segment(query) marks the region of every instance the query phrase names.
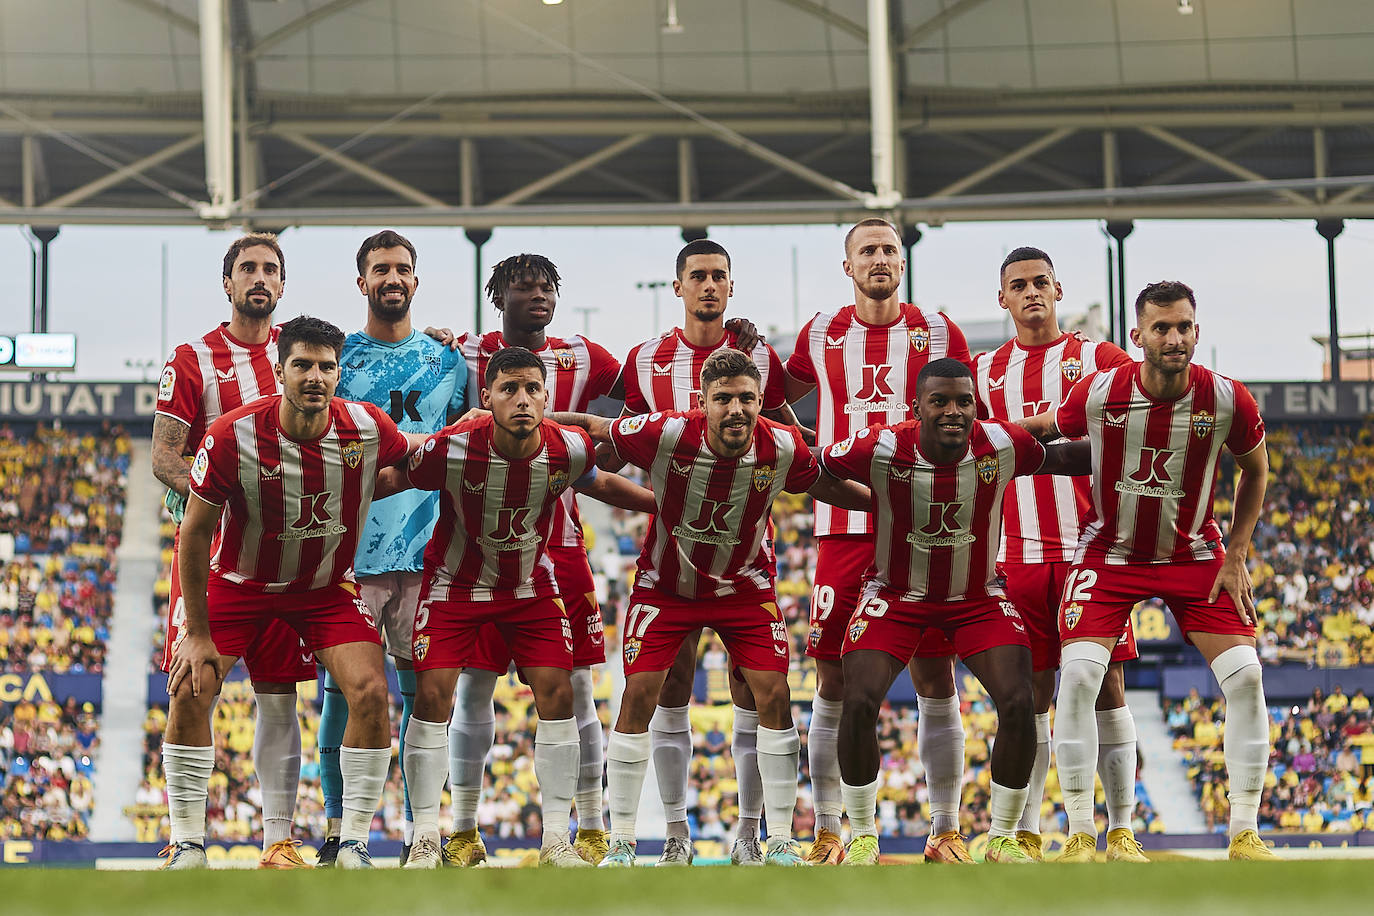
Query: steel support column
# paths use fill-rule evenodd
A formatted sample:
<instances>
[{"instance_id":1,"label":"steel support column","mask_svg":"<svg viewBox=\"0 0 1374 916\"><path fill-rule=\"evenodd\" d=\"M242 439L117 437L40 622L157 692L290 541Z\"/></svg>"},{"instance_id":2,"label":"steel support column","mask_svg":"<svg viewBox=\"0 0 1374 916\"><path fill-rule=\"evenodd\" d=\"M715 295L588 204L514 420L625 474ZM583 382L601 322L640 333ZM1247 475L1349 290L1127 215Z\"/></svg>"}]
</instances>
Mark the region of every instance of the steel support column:
<instances>
[{"instance_id":1,"label":"steel support column","mask_svg":"<svg viewBox=\"0 0 1374 916\"><path fill-rule=\"evenodd\" d=\"M1341 381L1341 350L1340 346L1336 281L1335 240L1343 231L1344 222L1341 218L1317 220L1316 231L1326 240L1327 252L1328 304L1329 336L1328 357L1330 361L1330 380Z\"/></svg>"}]
</instances>

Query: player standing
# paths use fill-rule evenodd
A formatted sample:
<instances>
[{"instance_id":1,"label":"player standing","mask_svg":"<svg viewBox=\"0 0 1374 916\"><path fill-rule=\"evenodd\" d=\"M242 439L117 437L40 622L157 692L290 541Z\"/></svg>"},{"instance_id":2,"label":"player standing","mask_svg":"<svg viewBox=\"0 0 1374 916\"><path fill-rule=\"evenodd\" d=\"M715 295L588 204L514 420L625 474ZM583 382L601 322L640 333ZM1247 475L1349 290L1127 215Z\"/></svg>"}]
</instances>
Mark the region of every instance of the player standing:
<instances>
[{"instance_id":1,"label":"player standing","mask_svg":"<svg viewBox=\"0 0 1374 916\"><path fill-rule=\"evenodd\" d=\"M1006 493L1003 505L1003 539L997 562L1008 600L1015 604L1028 627L1032 654L1036 720L1036 756L1025 807L1017 831L1017 840L1032 859L1041 860L1040 816L1050 757L1050 712L1061 648L1057 623L1060 595L1077 546L1080 523L1091 505L1089 477L1039 476L1018 478ZM998 302L1012 317L1017 335L994 351L981 354L976 361L975 377L981 415L1013 422L1056 408L1076 381L1098 370L1132 363L1120 347L1059 330L1056 305L1064 295L1048 253L1023 246L1010 252L1001 264ZM1138 657L1130 626L1112 653L1112 663L1097 702L1096 717L1100 740L1097 763L1109 809L1108 859L1148 862L1133 834L1137 753L1135 724L1125 700L1123 662Z\"/></svg>"},{"instance_id":2,"label":"player standing","mask_svg":"<svg viewBox=\"0 0 1374 916\"><path fill-rule=\"evenodd\" d=\"M731 655L734 677L748 681L758 703L757 752L769 833L767 857L759 847L739 864L805 865L791 830L797 792L799 739L791 713L788 681L789 634L774 593L775 559L768 530L771 505L780 492L806 492L858 506L867 505L867 491L822 475L797 429L761 419L762 377L749 355L725 348L706 358L700 377L699 409L688 413L669 411L599 422L617 455L650 473L657 509L638 561L638 571L622 635L626 683L607 754L612 823L611 848L603 867L634 865L636 815L651 748L648 728L667 671L675 662L683 639L696 639L703 626L716 630Z\"/></svg>"},{"instance_id":3,"label":"player standing","mask_svg":"<svg viewBox=\"0 0 1374 916\"><path fill-rule=\"evenodd\" d=\"M1035 751L1030 648L1022 618L997 584L995 566L1004 491L1015 476L1064 472L1074 452L1086 459L1082 444L1045 447L1013 424L977 420L973 379L967 365L948 357L929 363L919 373L915 391L917 419L890 426L874 426L821 450L820 463L831 474L872 486L876 555L846 629L843 653L844 689L839 748L843 796L853 835L844 862L849 865L878 864L878 843L875 816L880 757L875 725L888 690L929 629L942 630L972 673L983 683L998 712L998 726L991 757L991 827L986 859L993 862L1031 862L1015 839L1015 826L1024 807Z\"/></svg>"},{"instance_id":4,"label":"player standing","mask_svg":"<svg viewBox=\"0 0 1374 916\"><path fill-rule=\"evenodd\" d=\"M544 839L539 862L560 867L591 867L569 843L569 820L578 776L579 738L572 697L573 636L545 546L559 501L569 486L629 509L648 510L653 504L649 493L618 476L596 473L591 442L584 431L566 428L544 418L544 363L526 349L511 346L487 360L481 404L492 413L449 426L428 439L411 463L407 478L413 487L440 491L440 517L425 553L425 575L415 621L413 653L417 674L416 706L406 738L405 767L416 825L415 843L406 868L436 868L441 861L437 814L447 770L448 722L459 672L471 658L481 625L495 622L532 692L539 718L533 765L541 791Z\"/></svg>"},{"instance_id":5,"label":"player standing","mask_svg":"<svg viewBox=\"0 0 1374 916\"><path fill-rule=\"evenodd\" d=\"M491 355L508 346L520 346L534 353L545 364L548 411L583 412L602 395L619 396L620 363L604 348L580 335L563 338L547 336L546 329L554 318L561 281L556 265L541 255L519 254L496 263L485 290L502 316L502 329L480 336L464 335L461 346L477 391ZM565 489L555 509L547 550L554 566L559 595L573 630L574 655L572 672L573 714L577 721L580 755L575 800L578 828L573 847L592 864L598 864L608 848L602 809L604 760L602 728L595 705L591 667L605 662L604 630L574 492ZM449 734L454 831L444 850L450 863L468 867L484 861L487 853L477 830L477 809L482 789L485 759L493 744L495 732L494 692L497 679L508 671L514 656L496 626L490 623L481 629L474 653L460 674Z\"/></svg>"},{"instance_id":6,"label":"player standing","mask_svg":"<svg viewBox=\"0 0 1374 916\"><path fill-rule=\"evenodd\" d=\"M180 526L190 490L188 459L196 453L206 429L222 414L280 391L274 367L277 361L277 332L270 319L284 291L286 260L274 235L255 233L238 238L229 248L223 262L223 287L232 307L230 319L199 339L178 346L163 369L153 427L152 458L154 475L169 488L165 502ZM301 742L295 683L316 680L315 660L302 649L301 639L283 623L269 624L259 640L245 649L244 659L255 695L256 717L252 759L262 790L263 846L260 868L308 868L297 852L291 836L301 762ZM173 548L167 627L162 668L168 672L185 613L179 574L179 548Z\"/></svg>"},{"instance_id":7,"label":"player standing","mask_svg":"<svg viewBox=\"0 0 1374 916\"><path fill-rule=\"evenodd\" d=\"M896 424L908 418L916 401L916 380L921 369L932 360L950 357L972 365L964 333L942 313L901 302L899 291L905 266L898 229L882 218L867 218L846 233L844 271L853 281L855 304L815 316L802 329L787 365L787 397L792 403L817 388L817 445L831 445L874 423ZM841 654L846 622L858 604L860 582L874 558L874 532L870 515L819 504L814 508L818 555L814 573L808 654L817 661L817 683L808 738L808 753L816 815L816 840L807 859L814 864L839 864L845 852L841 841L841 780L837 746L844 682ZM960 833L958 813L964 762L964 732L953 674L953 649L938 630L930 630L908 667L919 699L918 752L926 770L933 833L924 850L927 861L972 863Z\"/></svg>"},{"instance_id":8,"label":"player standing","mask_svg":"<svg viewBox=\"0 0 1374 916\"><path fill-rule=\"evenodd\" d=\"M690 242L677 253L673 289L684 305L683 325L630 349L623 371L625 416L661 411L687 411L697 408L701 371L707 358L725 348L737 348L749 354L760 374L763 415L787 424L796 422L786 404L783 365L771 346L757 341L747 321L737 328L723 318L733 292L730 256L724 247L709 238ZM654 767L665 812L667 838L659 864L667 866L689 865L694 856L686 815L686 800L693 745L689 713L700 642L700 631L683 639L677 659L666 676L650 726ZM740 818L730 857L734 864L761 864L760 825L765 799L757 757L758 711L748 683L741 679L729 679L734 708L732 750L739 789Z\"/></svg>"},{"instance_id":9,"label":"player standing","mask_svg":"<svg viewBox=\"0 0 1374 916\"><path fill-rule=\"evenodd\" d=\"M168 682L170 705L163 750L172 834L167 869L205 867L205 810L215 756L209 719L224 674L274 621L288 625L332 674L352 710L340 755L344 784L339 866L347 869L372 867L366 844L391 761L390 734L383 652L369 609L359 596L352 569L357 539L381 467L404 461L409 448L405 437L378 407L334 399L344 334L328 323L304 315L281 326L276 374L284 393L261 398L224 415L210 425L189 472L192 490L182 527L179 549L184 618L173 649Z\"/></svg>"},{"instance_id":10,"label":"player standing","mask_svg":"<svg viewBox=\"0 0 1374 916\"><path fill-rule=\"evenodd\" d=\"M1092 512L1082 531L1074 563L1064 586L1059 622L1063 643L1055 748L1070 834L1062 856L1069 861L1089 861L1097 840L1093 814L1093 770L1100 742L1094 705L1114 648L1134 604L1151 596L1163 598L1186 636L1210 664L1227 702L1224 753L1230 784L1230 859L1275 859L1257 834L1257 814L1270 751L1268 721L1254 633L1257 620L1246 559L1263 501L1268 467L1263 421L1253 398L1243 385L1191 362L1199 335L1194 292L1182 282L1168 281L1146 285L1135 301L1137 324L1130 337L1144 352L1144 361L1093 373L1078 384L1056 411L1023 422L1039 438L1088 436L1092 450ZM1214 488L1223 445L1232 452L1240 472L1226 547L1213 513Z\"/></svg>"},{"instance_id":11,"label":"player standing","mask_svg":"<svg viewBox=\"0 0 1374 916\"><path fill-rule=\"evenodd\" d=\"M461 415L466 407L467 368L461 356L412 327L410 307L419 285L414 245L395 231L385 230L364 240L357 253L358 287L367 300L368 312L364 330L349 335L344 342L339 394L347 398L380 406L404 432L429 435ZM415 676L411 659L412 630L421 581L423 551L438 515L438 495L410 490L371 503L354 565L362 597L372 611L388 654L394 659L402 703L400 726L401 752L414 701ZM324 700L317 741L327 822L326 841L318 856L318 865L329 866L337 853L342 813L342 782L337 752L348 720L347 702L330 675L326 675ZM413 837L413 823L407 791L402 865L406 860Z\"/></svg>"}]
</instances>

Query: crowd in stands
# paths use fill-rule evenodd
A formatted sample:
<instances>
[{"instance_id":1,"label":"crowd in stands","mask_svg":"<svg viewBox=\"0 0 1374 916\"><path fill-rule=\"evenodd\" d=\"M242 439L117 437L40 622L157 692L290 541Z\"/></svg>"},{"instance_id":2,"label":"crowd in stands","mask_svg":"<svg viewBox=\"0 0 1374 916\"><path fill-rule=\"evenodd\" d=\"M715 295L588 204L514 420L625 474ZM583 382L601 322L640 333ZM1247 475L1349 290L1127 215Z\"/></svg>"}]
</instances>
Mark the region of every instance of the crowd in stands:
<instances>
[{"instance_id":1,"label":"crowd in stands","mask_svg":"<svg viewBox=\"0 0 1374 916\"><path fill-rule=\"evenodd\" d=\"M27 435L0 424L0 674L101 674L113 602L130 456L130 439L119 426L78 432L41 424ZM9 705L0 701L0 838L62 839L86 836L93 803L92 769L98 743L98 712L93 704L32 694L27 689Z\"/></svg>"},{"instance_id":2,"label":"crowd in stands","mask_svg":"<svg viewBox=\"0 0 1374 916\"><path fill-rule=\"evenodd\" d=\"M1331 832L1345 833L1374 828L1374 733L1369 699L1361 689L1348 696L1338 685L1326 696L1318 688L1305 703L1270 708L1271 759L1259 813L1260 831ZM1229 813L1222 746L1225 700L1208 701L1193 691L1185 700L1165 704L1166 723L1183 758L1209 829L1224 833Z\"/></svg>"}]
</instances>

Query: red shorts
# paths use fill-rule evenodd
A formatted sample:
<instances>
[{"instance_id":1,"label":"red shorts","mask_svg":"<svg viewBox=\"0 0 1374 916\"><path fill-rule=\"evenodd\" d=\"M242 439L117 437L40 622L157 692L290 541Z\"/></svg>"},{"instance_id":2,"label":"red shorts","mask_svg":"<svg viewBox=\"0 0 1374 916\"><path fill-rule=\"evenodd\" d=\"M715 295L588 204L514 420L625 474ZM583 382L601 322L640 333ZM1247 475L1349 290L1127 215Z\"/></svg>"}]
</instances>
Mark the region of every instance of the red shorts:
<instances>
[{"instance_id":1,"label":"red shorts","mask_svg":"<svg viewBox=\"0 0 1374 916\"><path fill-rule=\"evenodd\" d=\"M1095 562L1074 565L1066 581L1059 616L1059 631L1063 640L1087 637L1100 638L1119 635L1128 624L1131 610L1141 600L1157 597L1164 601L1190 643L1189 632L1254 637L1256 628L1241 621L1230 594L1222 590L1214 603L1207 599L1223 561L1218 559L1164 564L1108 565Z\"/></svg>"},{"instance_id":2,"label":"red shorts","mask_svg":"<svg viewBox=\"0 0 1374 916\"><path fill-rule=\"evenodd\" d=\"M316 661L306 649L301 637L282 620L269 619L259 635L241 654L252 681L262 683L291 683L317 680ZM179 536L174 546L166 631L162 664L162 671L169 672L174 649L185 613L180 584L177 552Z\"/></svg>"},{"instance_id":3,"label":"red shorts","mask_svg":"<svg viewBox=\"0 0 1374 916\"><path fill-rule=\"evenodd\" d=\"M710 628L719 636L736 668L786 673L789 667L789 632L774 597L768 593L697 600L684 599L654 590L642 590L631 595L622 634L622 651L626 675L669 670L685 638L702 628Z\"/></svg>"},{"instance_id":4,"label":"red shorts","mask_svg":"<svg viewBox=\"0 0 1374 916\"><path fill-rule=\"evenodd\" d=\"M874 559L875 548L872 534L860 535L831 535L818 538L818 557L814 573L807 655L820 660L839 661L845 641L847 625L859 600L865 576ZM932 630L916 647L914 655L924 658L939 658L955 655L955 650L940 630Z\"/></svg>"},{"instance_id":5,"label":"red shorts","mask_svg":"<svg viewBox=\"0 0 1374 916\"><path fill-rule=\"evenodd\" d=\"M283 623L298 636L303 649L297 660L309 660L313 670L313 653L335 646L356 642L381 643L370 609L361 598L356 583L342 583L305 592L287 593L269 593L215 576L210 577L207 596L210 631L217 649L223 655L242 656L255 645L273 622Z\"/></svg>"},{"instance_id":6,"label":"red shorts","mask_svg":"<svg viewBox=\"0 0 1374 916\"><path fill-rule=\"evenodd\" d=\"M551 667L569 670L573 667L573 645L572 632L561 599L549 597L477 601L454 601L422 600L417 607L412 645L414 666L417 671L466 667L473 656L480 629L486 624L493 624L519 667Z\"/></svg>"},{"instance_id":7,"label":"red shorts","mask_svg":"<svg viewBox=\"0 0 1374 916\"><path fill-rule=\"evenodd\" d=\"M547 550L554 564L556 578L571 630L573 643L573 667L591 667L605 662L604 627L595 592L595 585L585 549L581 547L551 546ZM466 666L502 674L506 673L514 659L511 651L495 624L487 624L480 629L475 646Z\"/></svg>"},{"instance_id":8,"label":"red shorts","mask_svg":"<svg viewBox=\"0 0 1374 916\"><path fill-rule=\"evenodd\" d=\"M843 651L876 650L892 655L905 665L916 651L926 633L934 630L942 634L961 658L966 659L992 648L1009 645L1030 647L1027 631L1021 616L1012 603L1004 598L980 597L962 601L931 602L906 600L899 593L870 584L865 589L859 605L846 627Z\"/></svg>"},{"instance_id":9,"label":"red shorts","mask_svg":"<svg viewBox=\"0 0 1374 916\"><path fill-rule=\"evenodd\" d=\"M1033 670L1037 672L1058 669L1061 655L1061 642L1058 625L1059 607L1065 581L1072 564L1066 562L1008 563L998 564L1007 597L1022 615L1030 637ZM1133 630L1128 619L1125 629L1112 654L1112 662L1124 662L1139 658Z\"/></svg>"}]
</instances>

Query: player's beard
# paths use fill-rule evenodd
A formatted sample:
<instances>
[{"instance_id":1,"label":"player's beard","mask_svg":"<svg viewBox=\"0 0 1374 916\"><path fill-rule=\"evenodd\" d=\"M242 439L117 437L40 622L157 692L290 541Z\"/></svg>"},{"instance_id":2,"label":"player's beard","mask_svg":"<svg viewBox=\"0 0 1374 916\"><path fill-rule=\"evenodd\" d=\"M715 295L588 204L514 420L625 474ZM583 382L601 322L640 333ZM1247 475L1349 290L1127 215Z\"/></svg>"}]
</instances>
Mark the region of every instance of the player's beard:
<instances>
[{"instance_id":1,"label":"player's beard","mask_svg":"<svg viewBox=\"0 0 1374 916\"><path fill-rule=\"evenodd\" d=\"M403 289L404 297L400 304L394 305L387 303L383 297L389 288L383 287L369 293L369 308L372 314L381 320L391 322L399 321L408 315L413 296L409 291Z\"/></svg>"},{"instance_id":2,"label":"player's beard","mask_svg":"<svg viewBox=\"0 0 1374 916\"><path fill-rule=\"evenodd\" d=\"M867 277L858 284L859 290L870 299L878 301L889 299L899 289L901 277L894 273L887 276Z\"/></svg>"},{"instance_id":3,"label":"player's beard","mask_svg":"<svg viewBox=\"0 0 1374 916\"><path fill-rule=\"evenodd\" d=\"M1189 372L1194 350L1185 350L1186 359L1180 363L1170 363L1166 360L1164 350L1146 351L1146 359L1155 370L1164 375L1177 375Z\"/></svg>"},{"instance_id":4,"label":"player's beard","mask_svg":"<svg viewBox=\"0 0 1374 916\"><path fill-rule=\"evenodd\" d=\"M233 303L235 311L248 319L262 319L270 317L274 312L277 302L277 297L273 295L271 291L264 288L254 288L245 292L242 297ZM265 292L267 299L266 304L261 306L252 301L250 295L255 292Z\"/></svg>"},{"instance_id":5,"label":"player's beard","mask_svg":"<svg viewBox=\"0 0 1374 916\"><path fill-rule=\"evenodd\" d=\"M699 321L708 322L714 321L720 318L726 309L726 304L723 300L715 302L697 303L692 312L694 318Z\"/></svg>"}]
</instances>

